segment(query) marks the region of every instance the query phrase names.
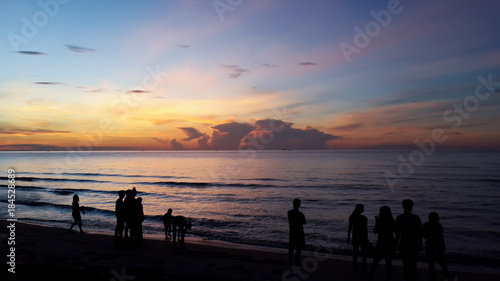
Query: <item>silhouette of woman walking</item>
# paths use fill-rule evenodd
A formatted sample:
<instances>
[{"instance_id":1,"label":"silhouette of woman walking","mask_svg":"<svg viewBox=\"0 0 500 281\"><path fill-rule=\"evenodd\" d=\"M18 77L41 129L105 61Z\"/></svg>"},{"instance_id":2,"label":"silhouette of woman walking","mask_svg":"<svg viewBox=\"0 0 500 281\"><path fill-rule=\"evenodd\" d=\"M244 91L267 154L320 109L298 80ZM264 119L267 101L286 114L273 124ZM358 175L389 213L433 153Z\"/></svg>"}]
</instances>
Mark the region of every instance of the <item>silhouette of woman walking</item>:
<instances>
[{"instance_id":1,"label":"silhouette of woman walking","mask_svg":"<svg viewBox=\"0 0 500 281\"><path fill-rule=\"evenodd\" d=\"M80 233L84 233L84 231L82 229L82 221L80 213L81 211L84 215L85 213L83 209L83 205L81 208L79 205L79 198L77 194L76 193L73 197L72 208L72 214L74 221L71 226L68 232L71 232L73 227L78 224L80 231Z\"/></svg>"},{"instance_id":2,"label":"silhouette of woman walking","mask_svg":"<svg viewBox=\"0 0 500 281\"><path fill-rule=\"evenodd\" d=\"M395 227L395 221L391 211L390 207L386 206L381 206L379 216L375 216L376 223L373 232L379 236L376 243L375 252L373 260L368 278L369 281L372 280L374 274L376 270L378 264L382 258L385 258L386 268L386 276L385 280L390 280L392 273L392 260L396 247L396 241L394 237Z\"/></svg>"}]
</instances>

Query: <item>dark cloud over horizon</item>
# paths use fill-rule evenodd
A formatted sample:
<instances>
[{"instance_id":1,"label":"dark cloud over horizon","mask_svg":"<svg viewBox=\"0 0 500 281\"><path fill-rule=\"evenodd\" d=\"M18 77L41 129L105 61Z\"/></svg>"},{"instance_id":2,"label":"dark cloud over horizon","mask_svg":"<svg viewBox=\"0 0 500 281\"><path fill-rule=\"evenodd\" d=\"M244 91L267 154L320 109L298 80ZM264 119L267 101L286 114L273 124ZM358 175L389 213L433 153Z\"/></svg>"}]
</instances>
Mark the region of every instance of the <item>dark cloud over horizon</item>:
<instances>
[{"instance_id":1,"label":"dark cloud over horizon","mask_svg":"<svg viewBox=\"0 0 500 281\"><path fill-rule=\"evenodd\" d=\"M185 141L190 141L194 139L198 139L204 136L205 134L200 132L196 129L191 127L178 127L178 129L182 130L188 137L182 140Z\"/></svg>"},{"instance_id":2,"label":"dark cloud over horizon","mask_svg":"<svg viewBox=\"0 0 500 281\"><path fill-rule=\"evenodd\" d=\"M216 125L211 127L212 131L212 135L205 134L192 127L179 127L188 137L182 141L198 140L198 149L236 150L237 149L268 149L272 150L291 149L299 150L302 149L328 149L326 142L334 140L341 139L341 137L325 133L311 127L306 127L305 129L293 128L293 123L272 119L266 119L264 120L258 120L253 124L234 122L230 122Z\"/></svg>"},{"instance_id":3,"label":"dark cloud over horizon","mask_svg":"<svg viewBox=\"0 0 500 281\"><path fill-rule=\"evenodd\" d=\"M178 150L184 150L184 146L179 142L175 139L174 139L169 143L171 144L173 149Z\"/></svg>"},{"instance_id":4,"label":"dark cloud over horizon","mask_svg":"<svg viewBox=\"0 0 500 281\"><path fill-rule=\"evenodd\" d=\"M285 122L281 120L271 119L267 119L263 120L259 120L255 122L256 128L252 133L243 140L245 148L279 150L284 149L303 150L326 149L328 148L326 144L327 141L341 139L341 137L325 133L309 126L304 129L293 128L294 123Z\"/></svg>"}]
</instances>

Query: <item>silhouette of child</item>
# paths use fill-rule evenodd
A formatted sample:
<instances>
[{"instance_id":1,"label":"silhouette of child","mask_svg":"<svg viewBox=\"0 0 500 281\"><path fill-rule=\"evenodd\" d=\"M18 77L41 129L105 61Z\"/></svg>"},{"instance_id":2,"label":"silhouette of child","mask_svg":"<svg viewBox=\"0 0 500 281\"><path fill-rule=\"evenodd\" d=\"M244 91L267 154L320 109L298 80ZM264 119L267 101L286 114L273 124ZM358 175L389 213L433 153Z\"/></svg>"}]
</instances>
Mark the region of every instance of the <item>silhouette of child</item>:
<instances>
[{"instance_id":1,"label":"silhouette of child","mask_svg":"<svg viewBox=\"0 0 500 281\"><path fill-rule=\"evenodd\" d=\"M84 233L84 231L82 229L82 219L80 213L81 211L84 215L85 214L83 205L81 208L79 205L79 198L77 194L76 193L73 197L72 208L72 214L74 221L71 226L68 232L71 232L73 227L78 224L80 231L80 233Z\"/></svg>"},{"instance_id":2,"label":"silhouette of child","mask_svg":"<svg viewBox=\"0 0 500 281\"><path fill-rule=\"evenodd\" d=\"M368 278L368 280L372 280L373 275L375 272L378 264L382 258L385 258L386 268L386 280L391 280L392 270L392 260L394 252L396 248L396 242L394 237L395 227L395 221L392 214L390 207L386 206L383 206L380 208L380 212L379 216L375 216L375 226L373 230L374 234L378 234L373 261Z\"/></svg>"},{"instance_id":3,"label":"silhouette of child","mask_svg":"<svg viewBox=\"0 0 500 281\"><path fill-rule=\"evenodd\" d=\"M423 224L422 229L422 233L425 240L425 248L428 261L430 274L433 281L436 281L436 276L434 262L437 261L440 265L444 273L446 279L451 280L450 275L446 264L444 260L444 253L446 249L444 238L444 231L442 226L439 222L439 215L435 212L431 212L429 215L429 221Z\"/></svg>"},{"instance_id":4,"label":"silhouette of child","mask_svg":"<svg viewBox=\"0 0 500 281\"><path fill-rule=\"evenodd\" d=\"M353 271L356 272L358 271L357 266L357 259L360 253L360 247L361 249L362 260L363 268L363 272L366 272L366 256L367 254L366 247L368 243L368 235L367 220L366 216L362 215L364 211L364 204L357 204L352 214L350 215L349 220L348 234L347 243L352 243L353 247ZM352 233L352 241L351 240L351 231Z\"/></svg>"},{"instance_id":5,"label":"silhouette of child","mask_svg":"<svg viewBox=\"0 0 500 281\"><path fill-rule=\"evenodd\" d=\"M306 222L305 215L301 212L299 210L301 203L300 199L297 198L293 200L293 210L288 211L289 233L289 264L292 265L294 261L295 265L299 265L300 258L301 256L301 252L305 245L305 236L303 226ZM295 250L295 261L294 259L294 248Z\"/></svg>"},{"instance_id":6,"label":"silhouette of child","mask_svg":"<svg viewBox=\"0 0 500 281\"><path fill-rule=\"evenodd\" d=\"M165 240L168 240L170 237L171 228L172 224L172 209L168 209L167 213L164 214L163 218L163 222L165 230Z\"/></svg>"},{"instance_id":7,"label":"silhouette of child","mask_svg":"<svg viewBox=\"0 0 500 281\"><path fill-rule=\"evenodd\" d=\"M123 233L125 221L125 204L123 200L125 195L125 192L126 191L122 190L118 192L119 197L116 201L115 208L115 214L117 221L117 225L115 229L115 241L123 239Z\"/></svg>"}]
</instances>

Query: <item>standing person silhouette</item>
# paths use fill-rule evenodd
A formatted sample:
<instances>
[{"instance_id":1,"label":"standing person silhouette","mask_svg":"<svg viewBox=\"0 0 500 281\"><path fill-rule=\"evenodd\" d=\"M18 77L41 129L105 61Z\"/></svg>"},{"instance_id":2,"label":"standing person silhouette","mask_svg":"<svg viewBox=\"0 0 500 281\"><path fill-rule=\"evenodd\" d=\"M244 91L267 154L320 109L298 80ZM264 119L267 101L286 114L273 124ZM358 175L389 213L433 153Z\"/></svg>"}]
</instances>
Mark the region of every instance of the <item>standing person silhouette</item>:
<instances>
[{"instance_id":1,"label":"standing person silhouette","mask_svg":"<svg viewBox=\"0 0 500 281\"><path fill-rule=\"evenodd\" d=\"M132 234L132 226L133 206L134 202L133 193L131 189L126 190L126 196L124 200L124 206L125 224L124 228L125 238L129 238L129 232L131 238Z\"/></svg>"},{"instance_id":2,"label":"standing person silhouette","mask_svg":"<svg viewBox=\"0 0 500 281\"><path fill-rule=\"evenodd\" d=\"M293 200L293 210L288 211L289 233L289 263L291 266L294 262L298 267L301 255L301 252L305 245L305 236L303 226L306 222L304 214L298 210L300 209L301 203L300 199L297 198ZM294 257L294 248L295 250L295 260Z\"/></svg>"},{"instance_id":3,"label":"standing person silhouette","mask_svg":"<svg viewBox=\"0 0 500 281\"><path fill-rule=\"evenodd\" d=\"M170 234L172 226L172 209L168 209L167 211L168 212L164 214L163 218L163 222L165 230L165 240L167 240L170 238Z\"/></svg>"},{"instance_id":4,"label":"standing person silhouette","mask_svg":"<svg viewBox=\"0 0 500 281\"><path fill-rule=\"evenodd\" d=\"M83 205L81 208L79 205L79 197L76 193L73 197L72 208L72 216L74 220L74 221L68 231L69 232L71 233L73 227L78 224L80 231L80 233L84 233L84 231L82 229L82 219L80 213L81 211L84 215L85 213L83 209Z\"/></svg>"},{"instance_id":5,"label":"standing person silhouette","mask_svg":"<svg viewBox=\"0 0 500 281\"><path fill-rule=\"evenodd\" d=\"M387 281L391 280L392 270L392 260L393 256L396 246L396 242L394 237L395 225L395 221L392 214L390 207L386 206L381 206L379 216L375 216L375 226L373 230L374 234L378 234L378 238L376 243L375 252L373 260L368 278L369 281L372 280L374 274L376 270L378 264L382 258L385 258L386 268L386 276L385 280Z\"/></svg>"},{"instance_id":6,"label":"standing person silhouette","mask_svg":"<svg viewBox=\"0 0 500 281\"><path fill-rule=\"evenodd\" d=\"M417 277L417 261L418 253L422 248L422 224L419 216L412 214L413 206L413 201L409 199L402 200L402 206L404 210L404 213L396 217L396 241L402 258L405 278L406 281L415 281Z\"/></svg>"},{"instance_id":7,"label":"standing person silhouette","mask_svg":"<svg viewBox=\"0 0 500 281\"><path fill-rule=\"evenodd\" d=\"M125 195L125 192L126 191L122 190L118 192L119 197L116 201L115 208L115 214L117 221L117 225L115 229L115 241L122 240L123 238L123 233L125 221L125 205L123 199Z\"/></svg>"},{"instance_id":8,"label":"standing person silhouette","mask_svg":"<svg viewBox=\"0 0 500 281\"><path fill-rule=\"evenodd\" d=\"M366 246L368 243L368 235L367 220L366 216L362 215L364 211L364 204L357 204L353 212L349 218L349 222L347 242L348 244L352 242L353 250L353 271L356 272L358 271L357 266L357 259L360 253L360 249L361 247L361 252L363 268L363 272L367 273L366 272L366 254L367 256ZM351 240L351 231L352 233L352 241Z\"/></svg>"},{"instance_id":9,"label":"standing person silhouette","mask_svg":"<svg viewBox=\"0 0 500 281\"><path fill-rule=\"evenodd\" d=\"M442 225L439 222L439 215L435 212L431 212L428 217L429 221L423 224L422 229L422 234L425 240L425 248L428 261L429 265L429 271L432 279L430 280L435 281L436 277L434 262L437 261L440 265L442 269L447 280L451 280L451 278L446 264L444 260L444 253L446 249L444 238L444 233Z\"/></svg>"},{"instance_id":10,"label":"standing person silhouette","mask_svg":"<svg viewBox=\"0 0 500 281\"><path fill-rule=\"evenodd\" d=\"M142 202L142 197L138 197L135 201L134 217L133 222L134 236L131 238L134 238L138 244L143 244L143 233L142 224L144 221L144 212Z\"/></svg>"}]
</instances>

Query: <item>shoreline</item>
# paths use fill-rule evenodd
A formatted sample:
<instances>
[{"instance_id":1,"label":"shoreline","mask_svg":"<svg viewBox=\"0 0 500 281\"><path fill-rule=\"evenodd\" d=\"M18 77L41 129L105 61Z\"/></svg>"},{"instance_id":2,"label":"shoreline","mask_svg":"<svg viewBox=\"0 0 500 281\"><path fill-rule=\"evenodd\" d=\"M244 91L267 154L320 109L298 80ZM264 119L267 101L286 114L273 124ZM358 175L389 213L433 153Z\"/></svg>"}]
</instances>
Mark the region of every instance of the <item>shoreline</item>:
<instances>
[{"instance_id":1,"label":"shoreline","mask_svg":"<svg viewBox=\"0 0 500 281\"><path fill-rule=\"evenodd\" d=\"M193 244L210 246L231 249L258 251L264 252L286 254L288 253L288 249L284 248L260 245L226 241L222 240L212 240L197 236L193 236L188 232L186 235L186 240ZM475 265L466 264L466 262L458 263L451 262L448 257L445 262L450 269L456 269L460 271L467 271L473 273L478 273L485 272L500 275L500 269L490 265L485 265L483 266L475 264ZM64 229L63 227L52 225L44 224L35 220L26 221L20 220L19 222L31 225L43 227ZM113 237L114 235L113 230L95 229L89 231L86 229L86 234L98 234ZM340 260L352 261L352 257L351 254L344 254L336 252L330 253L328 254ZM165 242L164 235L162 234L146 234L144 239L147 240L161 241ZM393 260L394 265L402 266L402 262L400 258L399 259L397 251ZM419 264L424 264L427 266L424 259L423 254L425 252L419 252ZM301 253L312 256L315 252L305 249ZM373 253L368 256L368 264L370 264L373 257ZM1 221L5 219L0 219Z\"/></svg>"},{"instance_id":2,"label":"shoreline","mask_svg":"<svg viewBox=\"0 0 500 281\"><path fill-rule=\"evenodd\" d=\"M120 273L125 267L127 274L138 276L133 280L307 280L298 275L293 273L287 263L287 250L217 241L205 240L186 236L186 250L173 249L171 242L157 237L145 237L144 247L128 244L115 244L111 233L93 231L83 234L75 232L69 234L67 229L19 221L16 224L16 277L20 280L32 280L40 278L39 271L42 275L57 272L54 280L62 280L66 278L77 280L109 280L113 278L113 269ZM336 276L335 280L366 280L366 275L359 273L352 273L350 257L332 254L303 252L302 263L309 280L324 280ZM500 272L474 267L468 268L449 265L452 276L457 276L459 281L472 280L492 281L500 278ZM6 251L9 247L6 242L7 220L0 220L1 248L3 269L0 276L4 276L7 271L5 267ZM418 262L419 280L428 280L427 263ZM394 259L394 269L393 280L401 280L402 276L401 262ZM383 261L377 269L376 278L383 278L386 269ZM373 259L368 257L368 267ZM441 272L437 265L438 278ZM74 274L79 272L80 278Z\"/></svg>"}]
</instances>

